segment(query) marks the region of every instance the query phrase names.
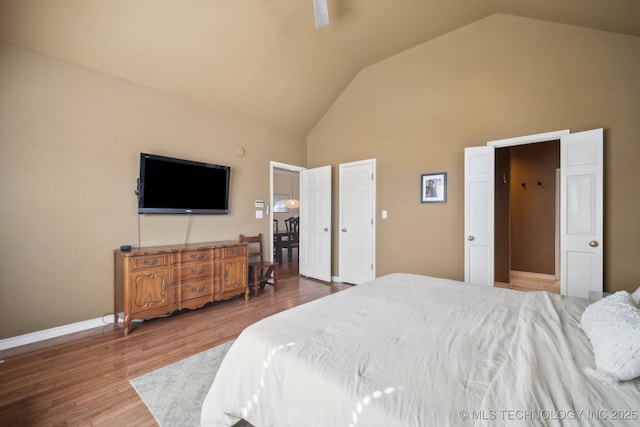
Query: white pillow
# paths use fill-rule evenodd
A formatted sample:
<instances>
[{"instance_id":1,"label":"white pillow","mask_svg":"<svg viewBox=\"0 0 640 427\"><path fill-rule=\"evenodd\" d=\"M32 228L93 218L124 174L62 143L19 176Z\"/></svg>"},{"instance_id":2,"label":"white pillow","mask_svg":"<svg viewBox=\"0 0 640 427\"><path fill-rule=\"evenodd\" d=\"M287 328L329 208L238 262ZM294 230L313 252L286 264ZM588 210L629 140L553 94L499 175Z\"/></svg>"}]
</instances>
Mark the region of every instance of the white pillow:
<instances>
[{"instance_id":1,"label":"white pillow","mask_svg":"<svg viewBox=\"0 0 640 427\"><path fill-rule=\"evenodd\" d=\"M588 306L583 313L581 320L581 325L593 347L596 367L600 370L611 375L618 381L628 380L640 376L640 310L629 293L625 291L620 291Z\"/></svg>"},{"instance_id":2,"label":"white pillow","mask_svg":"<svg viewBox=\"0 0 640 427\"><path fill-rule=\"evenodd\" d=\"M636 305L636 306L640 306L640 287L637 287L639 288L635 290L631 296L634 301Z\"/></svg>"}]
</instances>

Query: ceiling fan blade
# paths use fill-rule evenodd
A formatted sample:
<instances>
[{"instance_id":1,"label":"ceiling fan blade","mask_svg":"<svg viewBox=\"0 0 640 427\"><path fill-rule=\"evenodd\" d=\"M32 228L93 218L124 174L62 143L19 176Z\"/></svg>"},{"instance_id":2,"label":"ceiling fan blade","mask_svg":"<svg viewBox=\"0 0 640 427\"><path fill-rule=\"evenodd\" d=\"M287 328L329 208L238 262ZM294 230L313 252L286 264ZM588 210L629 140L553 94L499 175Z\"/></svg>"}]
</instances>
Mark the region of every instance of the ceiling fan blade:
<instances>
[{"instance_id":1,"label":"ceiling fan blade","mask_svg":"<svg viewBox=\"0 0 640 427\"><path fill-rule=\"evenodd\" d=\"M314 0L315 27L318 28L330 25L329 24L329 17L327 4L327 0Z\"/></svg>"}]
</instances>

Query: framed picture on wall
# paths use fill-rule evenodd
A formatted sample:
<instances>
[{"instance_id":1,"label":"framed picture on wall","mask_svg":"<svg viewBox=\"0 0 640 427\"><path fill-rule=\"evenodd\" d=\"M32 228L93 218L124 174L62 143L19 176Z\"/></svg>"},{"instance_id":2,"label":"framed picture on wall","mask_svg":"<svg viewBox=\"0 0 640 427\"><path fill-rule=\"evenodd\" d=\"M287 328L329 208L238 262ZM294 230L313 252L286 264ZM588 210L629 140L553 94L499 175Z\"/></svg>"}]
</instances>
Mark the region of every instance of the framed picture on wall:
<instances>
[{"instance_id":1,"label":"framed picture on wall","mask_svg":"<svg viewBox=\"0 0 640 427\"><path fill-rule=\"evenodd\" d=\"M447 197L447 172L438 172L440 173L422 174L421 177L421 203L446 203Z\"/></svg>"}]
</instances>

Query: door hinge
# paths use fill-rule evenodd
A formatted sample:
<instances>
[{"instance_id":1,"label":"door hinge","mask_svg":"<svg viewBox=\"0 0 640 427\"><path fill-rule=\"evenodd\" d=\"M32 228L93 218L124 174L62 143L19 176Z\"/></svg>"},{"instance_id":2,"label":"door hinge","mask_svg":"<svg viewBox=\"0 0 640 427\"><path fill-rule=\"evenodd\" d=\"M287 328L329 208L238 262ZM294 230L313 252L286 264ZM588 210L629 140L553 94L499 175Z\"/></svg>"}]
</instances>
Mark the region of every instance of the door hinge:
<instances>
[{"instance_id":1,"label":"door hinge","mask_svg":"<svg viewBox=\"0 0 640 427\"><path fill-rule=\"evenodd\" d=\"M373 270L373 264L371 264L370 267L371 270Z\"/></svg>"}]
</instances>

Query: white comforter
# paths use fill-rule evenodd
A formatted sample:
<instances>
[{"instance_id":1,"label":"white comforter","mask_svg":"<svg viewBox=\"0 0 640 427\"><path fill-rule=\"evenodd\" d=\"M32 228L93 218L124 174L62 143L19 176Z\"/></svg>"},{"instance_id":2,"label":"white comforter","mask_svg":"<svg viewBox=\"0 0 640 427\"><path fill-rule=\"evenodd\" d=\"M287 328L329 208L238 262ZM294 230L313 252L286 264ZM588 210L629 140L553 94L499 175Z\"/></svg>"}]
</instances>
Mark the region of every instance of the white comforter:
<instances>
[{"instance_id":1,"label":"white comforter","mask_svg":"<svg viewBox=\"0 0 640 427\"><path fill-rule=\"evenodd\" d=\"M257 426L298 427L371 426L390 427L476 425L481 426L520 425L524 426L571 425L640 425L640 384L637 380L618 384L605 384L586 374L585 368L594 368L591 346L579 326L580 315L589 301L562 297L544 292L527 293L468 285L459 282L409 274L392 274L278 314L248 327L235 342L222 363L202 408L202 426L230 426L242 418Z\"/></svg>"}]
</instances>

